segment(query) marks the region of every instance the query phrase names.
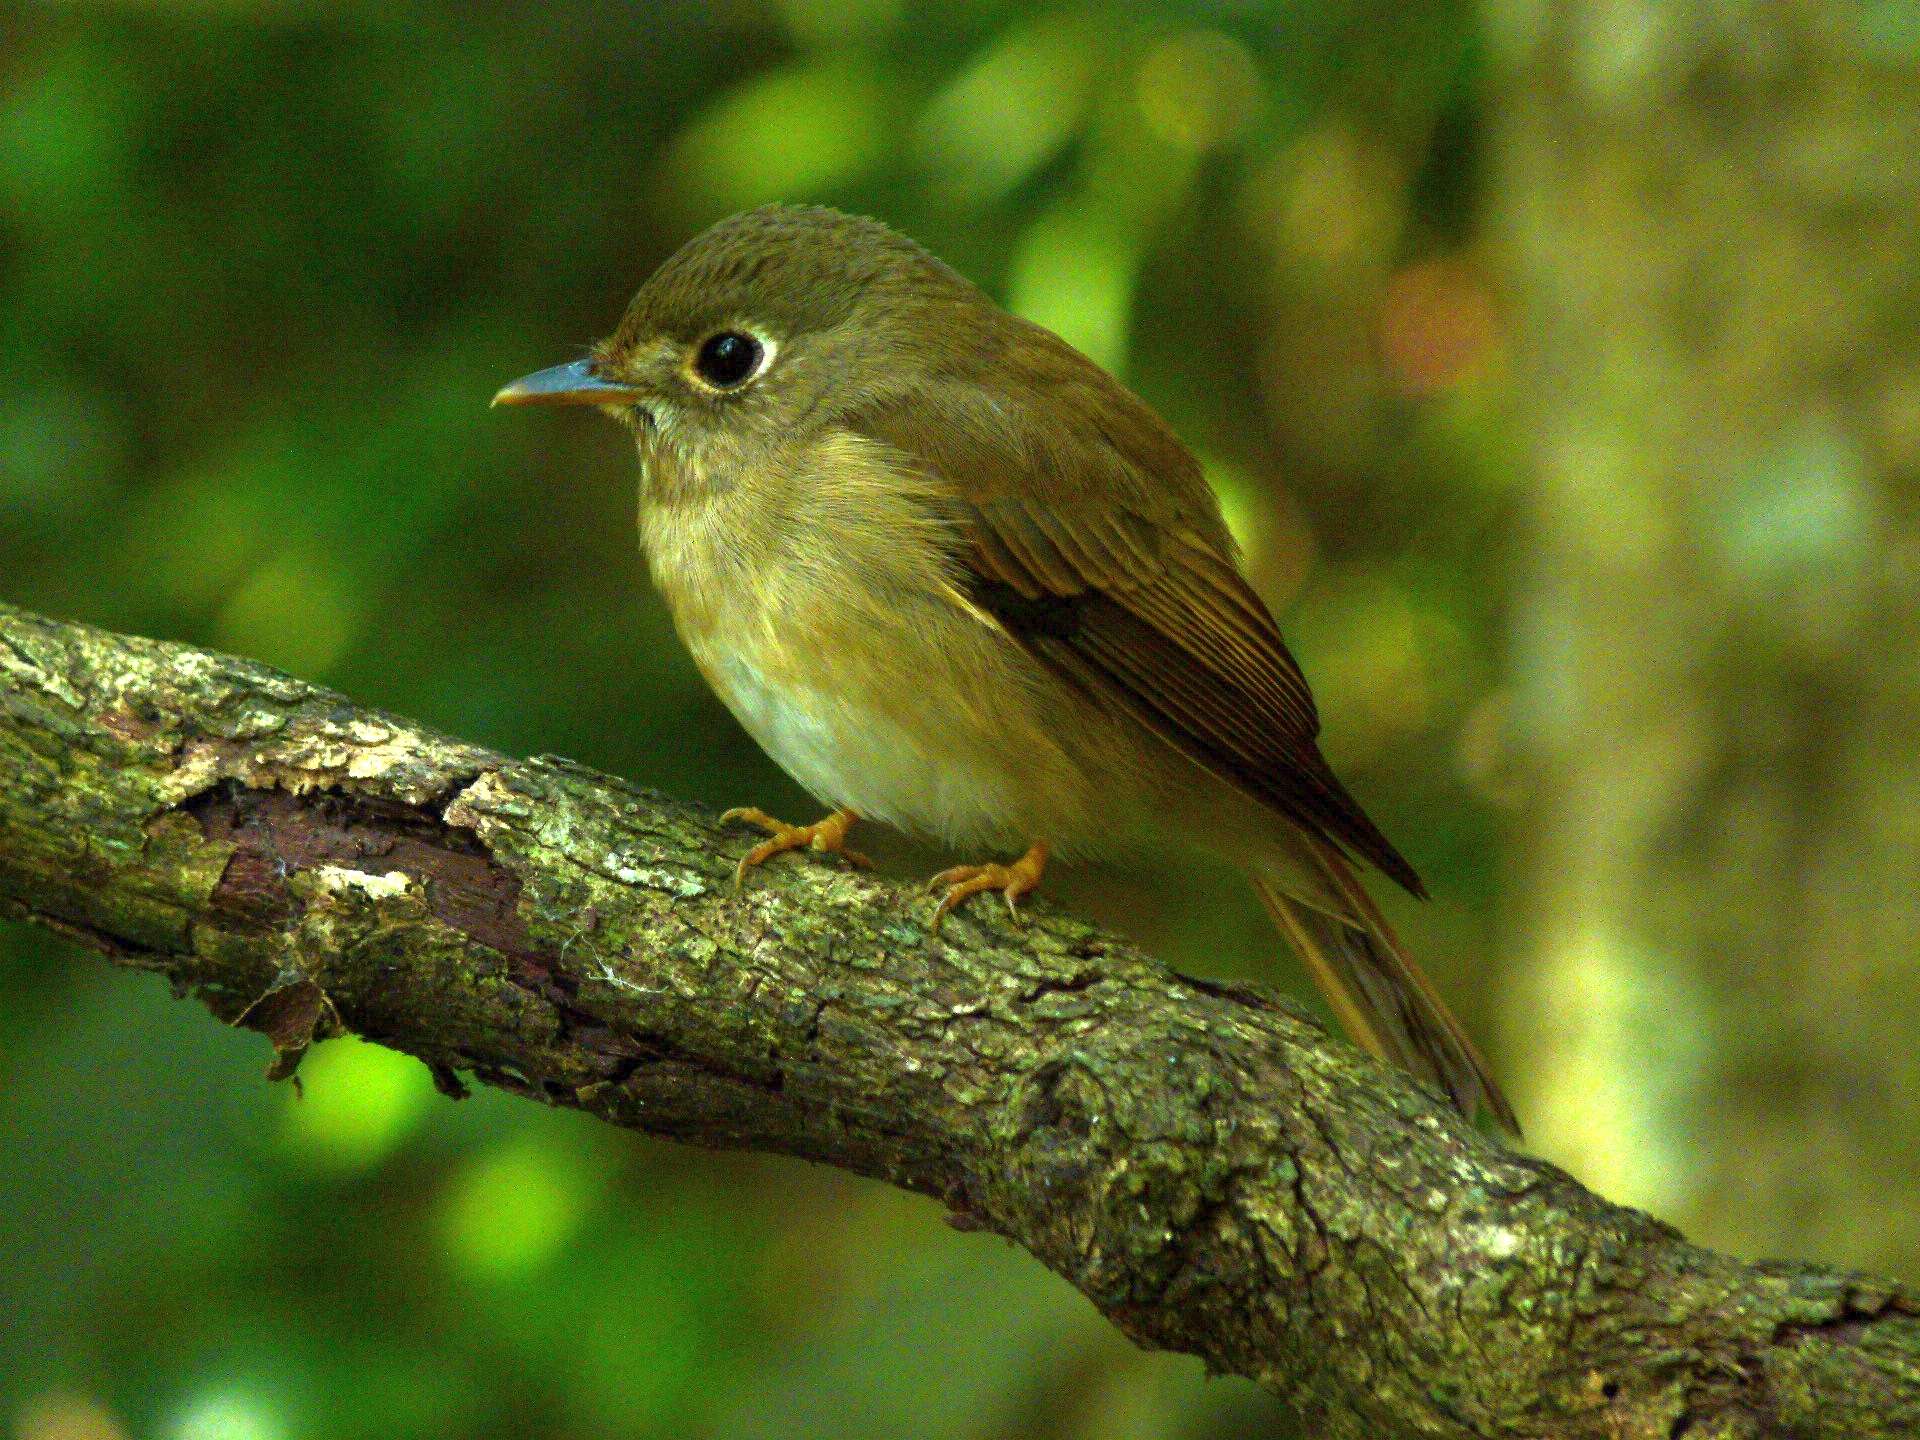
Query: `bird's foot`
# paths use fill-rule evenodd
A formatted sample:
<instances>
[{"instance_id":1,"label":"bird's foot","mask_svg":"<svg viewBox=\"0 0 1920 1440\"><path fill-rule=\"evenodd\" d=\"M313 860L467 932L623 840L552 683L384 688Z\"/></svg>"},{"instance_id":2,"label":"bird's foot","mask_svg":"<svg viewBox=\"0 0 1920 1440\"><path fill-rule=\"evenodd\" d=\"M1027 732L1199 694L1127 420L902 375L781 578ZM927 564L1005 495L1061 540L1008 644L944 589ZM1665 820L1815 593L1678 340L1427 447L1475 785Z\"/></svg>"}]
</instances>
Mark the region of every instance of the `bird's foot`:
<instances>
[{"instance_id":1,"label":"bird's foot","mask_svg":"<svg viewBox=\"0 0 1920 1440\"><path fill-rule=\"evenodd\" d=\"M858 818L851 810L837 810L817 822L797 826L786 823L755 807L738 807L727 811L720 817L721 823L742 822L765 830L772 838L757 844L742 857L736 869L735 886L737 892L743 884L747 871L786 851L804 848L841 855L856 867L869 868L872 862L864 855L845 846L846 836Z\"/></svg>"},{"instance_id":2,"label":"bird's foot","mask_svg":"<svg viewBox=\"0 0 1920 1440\"><path fill-rule=\"evenodd\" d=\"M937 934L947 913L974 895L988 891L998 891L1003 895L1010 917L1016 925L1021 923L1017 900L1037 888L1044 872L1048 851L1044 841L1036 841L1024 855L1010 864L991 863L952 867L934 876L929 883L928 890L946 889L934 914L932 928Z\"/></svg>"}]
</instances>

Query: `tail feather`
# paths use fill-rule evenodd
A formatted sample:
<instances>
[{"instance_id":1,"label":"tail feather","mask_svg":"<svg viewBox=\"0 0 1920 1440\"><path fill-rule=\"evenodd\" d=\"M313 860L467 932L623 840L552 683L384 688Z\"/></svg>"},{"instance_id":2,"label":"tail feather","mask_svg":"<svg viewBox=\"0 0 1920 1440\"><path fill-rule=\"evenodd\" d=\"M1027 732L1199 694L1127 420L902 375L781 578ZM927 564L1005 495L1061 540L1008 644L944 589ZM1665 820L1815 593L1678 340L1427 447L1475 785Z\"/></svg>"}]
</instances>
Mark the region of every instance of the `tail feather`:
<instances>
[{"instance_id":1,"label":"tail feather","mask_svg":"<svg viewBox=\"0 0 1920 1440\"><path fill-rule=\"evenodd\" d=\"M1289 896L1262 879L1254 887L1282 934L1299 954L1345 1028L1363 1048L1440 1087L1469 1120L1484 1105L1509 1132L1519 1135L1517 1119L1476 1047L1404 948L1346 861L1329 847L1316 847L1328 880L1353 918L1341 918Z\"/></svg>"}]
</instances>

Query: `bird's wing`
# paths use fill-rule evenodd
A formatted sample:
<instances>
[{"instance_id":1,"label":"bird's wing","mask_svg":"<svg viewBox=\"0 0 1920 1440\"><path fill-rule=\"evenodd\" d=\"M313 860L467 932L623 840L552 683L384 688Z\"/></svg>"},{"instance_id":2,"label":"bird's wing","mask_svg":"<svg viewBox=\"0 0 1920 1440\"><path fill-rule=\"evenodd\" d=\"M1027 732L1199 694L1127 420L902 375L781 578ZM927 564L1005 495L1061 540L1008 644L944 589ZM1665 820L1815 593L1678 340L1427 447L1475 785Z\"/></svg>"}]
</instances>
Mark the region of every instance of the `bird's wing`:
<instances>
[{"instance_id":1,"label":"bird's wing","mask_svg":"<svg viewBox=\"0 0 1920 1440\"><path fill-rule=\"evenodd\" d=\"M845 422L939 484L961 530L958 554L964 598L1059 675L1123 709L1199 764L1307 829L1370 862L1414 894L1425 894L1419 878L1341 785L1317 749L1319 719L1306 682L1265 606L1239 573L1227 532L1195 461L1144 403L1064 345L1037 340L1027 367L998 365L990 382L948 376L938 406L877 401L856 409Z\"/></svg>"}]
</instances>

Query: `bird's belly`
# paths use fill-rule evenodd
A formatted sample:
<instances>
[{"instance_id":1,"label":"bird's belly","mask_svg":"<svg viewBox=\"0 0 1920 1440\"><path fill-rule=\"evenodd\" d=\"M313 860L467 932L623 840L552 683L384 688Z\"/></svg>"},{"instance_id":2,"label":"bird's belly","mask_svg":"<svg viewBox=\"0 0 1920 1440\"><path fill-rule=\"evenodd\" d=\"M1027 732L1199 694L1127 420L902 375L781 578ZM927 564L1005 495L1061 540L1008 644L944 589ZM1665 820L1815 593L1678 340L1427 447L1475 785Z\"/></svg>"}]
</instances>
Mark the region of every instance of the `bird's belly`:
<instances>
[{"instance_id":1,"label":"bird's belly","mask_svg":"<svg viewBox=\"0 0 1920 1440\"><path fill-rule=\"evenodd\" d=\"M741 724L778 764L825 804L948 843L1024 844L1045 827L1045 815L1036 814L1035 776L1029 774L1014 733L983 733L964 716L897 693L886 703L863 703L855 687L838 688L768 676L749 659L738 654L702 657L717 690Z\"/></svg>"},{"instance_id":2,"label":"bird's belly","mask_svg":"<svg viewBox=\"0 0 1920 1440\"><path fill-rule=\"evenodd\" d=\"M896 515L889 523L830 524L802 508L757 551L742 543L743 526L647 507L641 516L650 563L693 659L726 706L777 763L824 803L951 845L1006 847L1044 838L1069 851L1091 849L1106 827L1102 792L1114 790L1111 745L1090 744L1088 717L1066 713L1070 700L1011 639L957 603L949 588L940 551ZM862 499L867 521L892 489Z\"/></svg>"}]
</instances>

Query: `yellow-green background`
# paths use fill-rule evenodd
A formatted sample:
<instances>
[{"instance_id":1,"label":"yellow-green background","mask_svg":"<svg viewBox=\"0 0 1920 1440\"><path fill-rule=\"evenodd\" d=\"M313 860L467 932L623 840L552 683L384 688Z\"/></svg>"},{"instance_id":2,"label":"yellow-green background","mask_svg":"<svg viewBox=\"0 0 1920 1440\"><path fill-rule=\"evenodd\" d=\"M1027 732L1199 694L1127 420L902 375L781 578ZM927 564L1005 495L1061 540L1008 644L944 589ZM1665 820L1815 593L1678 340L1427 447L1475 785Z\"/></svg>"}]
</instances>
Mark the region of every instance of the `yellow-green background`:
<instances>
[{"instance_id":1,"label":"yellow-green background","mask_svg":"<svg viewBox=\"0 0 1920 1440\"><path fill-rule=\"evenodd\" d=\"M487 412L493 388L602 334L645 273L704 223L763 199L818 200L885 217L1130 380L1202 454L1249 560L1321 697L1328 753L1439 898L1394 910L1499 1067L1536 1066L1504 936L1527 920L1510 885L1531 795L1502 738L1515 685L1516 527L1530 486L1509 273L1489 238L1497 103L1480 16L1463 0L915 6L899 0L385 6L289 3L0 6L0 597L51 613L246 653L501 750L560 752L682 796L805 817L810 807L705 693L646 585L634 544L632 456L621 434L584 415ZM1069 1290L997 1240L949 1232L935 1206L797 1163L675 1149L487 1093L448 1105L413 1061L350 1041L321 1047L303 1068L305 1096L261 1082L264 1046L36 932L0 930L0 1431L31 1440L304 1440L308 1437L1195 1437L1286 1433L1278 1406L1241 1381L1204 1382L1197 1361L1132 1352ZM1056 895L1132 931L1185 968L1301 980L1230 877L1180 866L1163 875L1062 874ZM1634 1099L1637 1073L1571 1050L1556 1083ZM1605 1123L1548 1131L1556 1155L1612 1180ZM1892 54L1914 38L1886 5L1870 8ZM899 845L882 851L903 872L937 858ZM1809 1230L1805 1253L1846 1255Z\"/></svg>"}]
</instances>

